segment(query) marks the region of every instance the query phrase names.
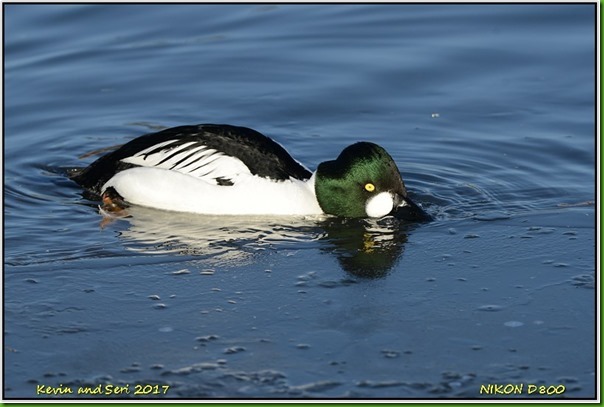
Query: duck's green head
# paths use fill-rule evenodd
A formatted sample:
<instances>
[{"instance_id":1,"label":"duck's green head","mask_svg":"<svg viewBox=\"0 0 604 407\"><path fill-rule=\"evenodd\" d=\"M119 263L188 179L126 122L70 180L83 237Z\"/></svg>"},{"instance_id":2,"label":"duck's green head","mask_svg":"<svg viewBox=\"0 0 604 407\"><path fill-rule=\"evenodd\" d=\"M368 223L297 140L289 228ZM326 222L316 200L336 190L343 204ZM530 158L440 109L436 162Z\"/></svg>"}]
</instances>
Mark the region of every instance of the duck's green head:
<instances>
[{"instance_id":1,"label":"duck's green head","mask_svg":"<svg viewBox=\"0 0 604 407\"><path fill-rule=\"evenodd\" d=\"M398 207L408 206L418 207L407 198L407 192L399 171L393 159L382 147L370 142L358 142L344 149L337 159L320 163L316 171L315 190L318 202L324 212L333 215L352 218L367 217L379 218L389 214Z\"/></svg>"}]
</instances>

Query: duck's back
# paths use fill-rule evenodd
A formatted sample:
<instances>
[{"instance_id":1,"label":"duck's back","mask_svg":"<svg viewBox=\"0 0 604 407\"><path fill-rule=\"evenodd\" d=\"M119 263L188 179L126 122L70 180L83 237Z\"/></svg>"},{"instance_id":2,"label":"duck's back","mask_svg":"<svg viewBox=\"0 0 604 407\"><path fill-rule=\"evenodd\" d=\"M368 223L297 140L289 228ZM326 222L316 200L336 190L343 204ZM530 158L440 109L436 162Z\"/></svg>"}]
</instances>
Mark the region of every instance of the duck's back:
<instances>
[{"instance_id":1,"label":"duck's back","mask_svg":"<svg viewBox=\"0 0 604 407\"><path fill-rule=\"evenodd\" d=\"M173 170L199 177L204 177L210 173L204 170L219 157L232 158L241 162L251 175L281 181L293 178L306 181L312 175L309 170L293 159L285 149L271 139L249 128L228 125L202 124L189 126L180 126L141 136L125 144L118 149L101 157L87 167L73 175L72 179L85 188L97 194L102 192L103 185L119 172L135 167L155 167ZM219 171L211 178L216 185L233 185L236 181L227 171L223 174ZM241 171L240 164L237 171Z\"/></svg>"}]
</instances>

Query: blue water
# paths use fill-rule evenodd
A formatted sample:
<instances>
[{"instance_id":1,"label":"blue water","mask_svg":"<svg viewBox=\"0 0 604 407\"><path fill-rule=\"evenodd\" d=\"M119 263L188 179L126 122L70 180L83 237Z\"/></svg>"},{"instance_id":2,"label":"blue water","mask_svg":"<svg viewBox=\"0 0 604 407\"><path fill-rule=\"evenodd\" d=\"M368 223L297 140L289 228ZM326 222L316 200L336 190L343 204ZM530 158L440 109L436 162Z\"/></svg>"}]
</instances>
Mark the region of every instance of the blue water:
<instances>
[{"instance_id":1,"label":"blue water","mask_svg":"<svg viewBox=\"0 0 604 407\"><path fill-rule=\"evenodd\" d=\"M528 391L530 384L565 390L558 398L594 398L596 393L595 260L595 5L12 5L5 5L4 236L4 398L39 398L38 385L71 388L127 384L132 392L110 397L144 397L133 394L137 383L170 387L152 397L193 398L508 398L480 391L486 384L523 384L522 398L547 397ZM65 178L64 169L86 165L94 159L80 156L165 127L200 123L226 123L251 127L276 139L310 169L335 156L348 144L365 139L385 146L397 163L412 197L435 218L428 224L405 224L392 219L362 221L193 216L133 207L128 218L108 222L75 184Z\"/></svg>"}]
</instances>

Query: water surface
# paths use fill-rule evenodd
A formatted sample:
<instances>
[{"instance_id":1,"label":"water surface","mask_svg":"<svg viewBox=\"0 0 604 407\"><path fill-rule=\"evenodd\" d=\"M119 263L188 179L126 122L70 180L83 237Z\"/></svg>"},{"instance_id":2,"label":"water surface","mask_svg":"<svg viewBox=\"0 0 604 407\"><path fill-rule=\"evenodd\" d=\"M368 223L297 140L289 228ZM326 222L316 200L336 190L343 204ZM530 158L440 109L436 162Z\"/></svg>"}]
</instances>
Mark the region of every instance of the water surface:
<instances>
[{"instance_id":1,"label":"water surface","mask_svg":"<svg viewBox=\"0 0 604 407\"><path fill-rule=\"evenodd\" d=\"M356 5L5 5L4 294L4 397L37 399L37 385L77 387L148 384L169 385L169 391L152 397L195 398L372 398L506 397L479 392L482 384L524 384L523 397L543 397L527 393L528 385L564 386L566 399L595 397L595 9L594 5ZM79 188L64 176L64 169L92 162L79 156L161 128L194 123L225 123L248 126L276 139L309 168L334 157L348 144L364 139L383 145L397 162L412 197L435 218L428 224L408 224L389 218L378 221L341 219L204 217L132 207L130 217L106 222Z\"/></svg>"}]
</instances>

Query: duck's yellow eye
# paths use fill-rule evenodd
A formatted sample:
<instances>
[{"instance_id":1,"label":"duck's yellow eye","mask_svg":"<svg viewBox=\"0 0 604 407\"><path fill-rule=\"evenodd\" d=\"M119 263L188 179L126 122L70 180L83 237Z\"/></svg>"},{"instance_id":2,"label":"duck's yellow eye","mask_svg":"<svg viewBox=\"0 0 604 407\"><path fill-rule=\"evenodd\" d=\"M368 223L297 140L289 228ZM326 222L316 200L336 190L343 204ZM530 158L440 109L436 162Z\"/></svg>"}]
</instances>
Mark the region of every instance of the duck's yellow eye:
<instances>
[{"instance_id":1,"label":"duck's yellow eye","mask_svg":"<svg viewBox=\"0 0 604 407\"><path fill-rule=\"evenodd\" d=\"M374 184L370 183L366 183L364 189L365 187L365 190L369 192L373 192L375 189L375 188Z\"/></svg>"}]
</instances>

